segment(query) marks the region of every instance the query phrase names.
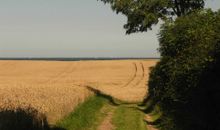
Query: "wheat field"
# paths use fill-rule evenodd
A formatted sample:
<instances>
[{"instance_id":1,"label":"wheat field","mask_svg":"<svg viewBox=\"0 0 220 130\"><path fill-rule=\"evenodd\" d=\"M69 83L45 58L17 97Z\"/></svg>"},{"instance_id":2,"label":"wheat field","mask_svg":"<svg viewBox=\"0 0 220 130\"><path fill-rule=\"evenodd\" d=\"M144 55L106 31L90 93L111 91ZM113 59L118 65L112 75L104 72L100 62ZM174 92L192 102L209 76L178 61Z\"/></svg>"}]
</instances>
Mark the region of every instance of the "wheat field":
<instances>
[{"instance_id":1,"label":"wheat field","mask_svg":"<svg viewBox=\"0 0 220 130\"><path fill-rule=\"evenodd\" d=\"M69 113L80 103L84 101L87 97L92 95L93 93L89 91L86 87L91 87L101 91L113 97L124 101L135 102L142 101L147 93L147 81L149 74L149 68L156 64L157 60L110 60L108 61L38 61L0 61L0 109L14 109L18 108L32 107L43 113L47 116L49 122L54 123Z\"/></svg>"}]
</instances>

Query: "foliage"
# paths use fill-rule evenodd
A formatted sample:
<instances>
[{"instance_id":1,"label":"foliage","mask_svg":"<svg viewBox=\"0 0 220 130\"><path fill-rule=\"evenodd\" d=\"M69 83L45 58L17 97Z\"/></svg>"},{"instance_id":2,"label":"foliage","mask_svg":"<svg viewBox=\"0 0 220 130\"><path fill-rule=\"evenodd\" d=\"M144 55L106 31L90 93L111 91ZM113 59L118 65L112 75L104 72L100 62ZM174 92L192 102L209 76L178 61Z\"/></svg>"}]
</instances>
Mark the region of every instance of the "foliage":
<instances>
[{"instance_id":1,"label":"foliage","mask_svg":"<svg viewBox=\"0 0 220 130\"><path fill-rule=\"evenodd\" d=\"M146 31L159 22L159 19L165 20L174 16L182 16L192 12L192 10L200 9L204 7L204 0L100 0L106 3L110 3L112 7L113 10L117 13L121 13L127 16L127 24L124 25L124 27L127 31L125 32L128 34L136 32L142 32Z\"/></svg>"},{"instance_id":2,"label":"foliage","mask_svg":"<svg viewBox=\"0 0 220 130\"><path fill-rule=\"evenodd\" d=\"M16 108L0 108L0 130L53 130L51 129L50 129L45 115L39 112L35 109L31 107L23 108L18 107Z\"/></svg>"},{"instance_id":3,"label":"foliage","mask_svg":"<svg viewBox=\"0 0 220 130\"><path fill-rule=\"evenodd\" d=\"M218 104L218 100L220 97L220 88L218 87L220 82L218 79L220 76L220 12L213 12L210 10L200 10L202 11L195 12L188 15L177 18L175 22L166 22L162 27L159 36L160 46L159 50L162 56L161 60L152 71L150 75L149 88L151 98L156 102L159 103L163 113L161 125L162 129L167 130L207 130L213 130L220 129L218 119L219 121L219 114L218 110L220 107Z\"/></svg>"}]
</instances>

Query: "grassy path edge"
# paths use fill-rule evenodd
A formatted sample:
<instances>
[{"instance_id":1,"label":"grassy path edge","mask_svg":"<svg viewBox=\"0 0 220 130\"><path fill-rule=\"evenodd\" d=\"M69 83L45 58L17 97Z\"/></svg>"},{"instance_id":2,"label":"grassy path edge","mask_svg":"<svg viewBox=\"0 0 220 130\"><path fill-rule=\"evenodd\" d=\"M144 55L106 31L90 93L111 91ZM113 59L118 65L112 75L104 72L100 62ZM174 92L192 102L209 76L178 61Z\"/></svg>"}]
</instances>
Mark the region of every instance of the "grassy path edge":
<instances>
[{"instance_id":1,"label":"grassy path edge","mask_svg":"<svg viewBox=\"0 0 220 130\"><path fill-rule=\"evenodd\" d=\"M56 127L62 128L65 130L95 130L99 129L99 127L108 115L108 114L111 110L113 106L114 108L114 112L112 113L111 122L114 127L114 129L112 130L145 130L147 129L147 125L145 121L144 120L144 116L145 114L141 111L137 109L137 104L122 103L122 104L115 103L113 98L107 95L104 95L100 93L96 93L95 95L90 97L84 102L78 105L72 113L65 117L61 120L57 122Z\"/></svg>"},{"instance_id":2,"label":"grassy path edge","mask_svg":"<svg viewBox=\"0 0 220 130\"><path fill-rule=\"evenodd\" d=\"M71 113L67 116L65 117L61 120L57 122L56 126L67 130L84 130L86 129L95 130L98 125L102 119L105 115L104 114L100 112L104 105L108 104L108 100L102 97L98 96L91 96L93 97L89 97L86 101L82 103Z\"/></svg>"}]
</instances>

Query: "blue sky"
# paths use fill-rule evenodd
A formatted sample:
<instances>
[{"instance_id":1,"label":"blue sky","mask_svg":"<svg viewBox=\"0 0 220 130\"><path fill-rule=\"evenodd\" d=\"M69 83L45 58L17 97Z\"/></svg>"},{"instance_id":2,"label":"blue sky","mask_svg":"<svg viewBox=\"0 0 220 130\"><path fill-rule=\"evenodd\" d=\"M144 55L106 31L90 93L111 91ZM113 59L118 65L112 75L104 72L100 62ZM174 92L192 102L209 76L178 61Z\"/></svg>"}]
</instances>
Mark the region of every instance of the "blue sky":
<instances>
[{"instance_id":1,"label":"blue sky","mask_svg":"<svg viewBox=\"0 0 220 130\"><path fill-rule=\"evenodd\" d=\"M0 57L157 57L160 55L157 51L158 46L157 35L160 26L157 26L151 31L144 33L140 33L129 35L125 35L125 31L122 24L126 23L126 17L114 13L109 6L95 0L2 0L0 3ZM217 10L220 6L220 0L207 0L207 7L211 7Z\"/></svg>"}]
</instances>

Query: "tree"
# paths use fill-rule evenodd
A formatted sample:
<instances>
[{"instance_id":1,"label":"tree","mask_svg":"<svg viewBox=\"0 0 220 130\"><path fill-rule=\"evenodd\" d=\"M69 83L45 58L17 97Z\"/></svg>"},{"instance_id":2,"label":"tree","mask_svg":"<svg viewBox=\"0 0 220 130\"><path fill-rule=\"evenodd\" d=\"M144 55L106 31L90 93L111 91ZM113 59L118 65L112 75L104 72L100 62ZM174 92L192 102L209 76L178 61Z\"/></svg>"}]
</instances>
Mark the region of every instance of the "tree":
<instances>
[{"instance_id":1,"label":"tree","mask_svg":"<svg viewBox=\"0 0 220 130\"><path fill-rule=\"evenodd\" d=\"M148 31L154 25L158 24L159 20L160 19L164 20L169 19L175 16L178 17L188 14L194 10L203 8L204 6L204 0L100 0L106 3L107 3L111 4L112 9L117 13L121 13L126 16L127 16L127 22L124 26L125 30L126 28L126 33L129 34L137 32L141 32Z\"/></svg>"},{"instance_id":2,"label":"tree","mask_svg":"<svg viewBox=\"0 0 220 130\"><path fill-rule=\"evenodd\" d=\"M160 62L153 68L150 74L148 83L149 89L148 91L153 102L159 106L163 114L160 118L161 130L220 130L220 119L219 121L220 113L219 111L220 107L219 101L220 95L220 90L219 86L220 82L219 78L220 76L220 12L214 12L210 10L200 10L183 17L178 17L175 21L163 25L159 34L159 39L160 45L159 50L161 54Z\"/></svg>"}]
</instances>

